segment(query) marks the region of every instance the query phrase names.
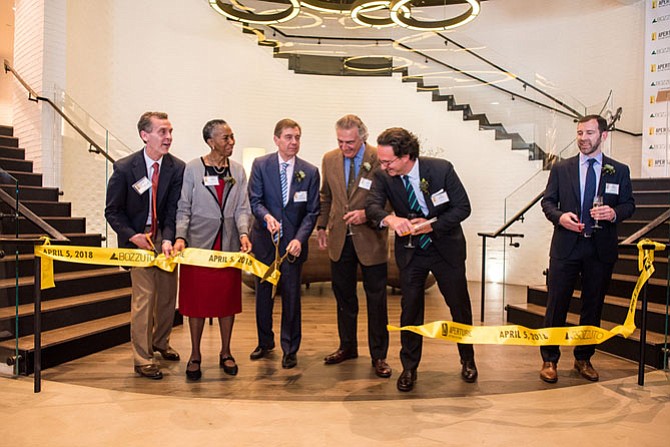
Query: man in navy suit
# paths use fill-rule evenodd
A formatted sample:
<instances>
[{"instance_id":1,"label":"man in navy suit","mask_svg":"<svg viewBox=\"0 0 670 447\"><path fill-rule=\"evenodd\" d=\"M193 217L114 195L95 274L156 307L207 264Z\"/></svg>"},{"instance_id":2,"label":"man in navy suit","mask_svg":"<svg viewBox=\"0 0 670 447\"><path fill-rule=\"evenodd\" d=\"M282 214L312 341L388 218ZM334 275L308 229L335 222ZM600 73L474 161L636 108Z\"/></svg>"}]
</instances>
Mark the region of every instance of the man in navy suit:
<instances>
[{"instance_id":1,"label":"man in navy suit","mask_svg":"<svg viewBox=\"0 0 670 447\"><path fill-rule=\"evenodd\" d=\"M550 262L548 278L548 300L544 323L545 327L565 327L566 320L576 281L580 276L582 281L580 325L600 326L602 308L617 256L617 224L630 217L635 209L629 170L627 166L601 154L601 145L608 136L606 120L598 115L587 115L577 122L577 142L581 154L553 165L541 204L545 215L555 226L550 249ZM574 347L574 367L586 380L597 381L600 377L589 361L595 351L595 345ZM541 379L549 384L558 381L557 366L560 355L559 346L542 346L541 351L543 365L540 374ZM602 196L604 205L592 208L595 196ZM596 219L601 228L594 228Z\"/></svg>"},{"instance_id":2,"label":"man in navy suit","mask_svg":"<svg viewBox=\"0 0 670 447\"><path fill-rule=\"evenodd\" d=\"M184 162L168 153L171 146L173 127L164 112L146 112L141 116L137 125L140 136L146 145L143 149L121 159L114 163L114 171L108 182L105 217L118 236L119 247L149 249L170 257L175 236L176 209L181 190ZM176 299L176 274L153 268L131 268L132 293L131 304L131 336L135 369L139 375L152 379L162 379L162 374L153 357L154 351L158 351L165 360L179 361L179 354L169 346L169 338L173 323Z\"/></svg>"},{"instance_id":3,"label":"man in navy suit","mask_svg":"<svg viewBox=\"0 0 670 447\"><path fill-rule=\"evenodd\" d=\"M300 147L301 129L298 123L290 119L282 119L275 126L274 141L279 151L255 159L251 171L248 187L250 204L255 221L251 231L251 238L256 258L267 265L275 260L275 241L278 240L280 256L288 252L287 260L280 265L281 274L278 290L282 298L281 334L280 338L283 354L281 367L288 369L297 366L297 353L301 340L301 317L300 286L302 266L308 255L308 240L315 226L320 210L319 197L320 175L315 166L297 157ZM274 300L271 283L261 281L256 278L256 319L258 335L258 345L249 357L254 361L267 356L275 345L272 327L272 315Z\"/></svg>"},{"instance_id":4,"label":"man in navy suit","mask_svg":"<svg viewBox=\"0 0 670 447\"><path fill-rule=\"evenodd\" d=\"M378 159L382 169L375 175L366 203L366 217L377 226L387 226L396 233L395 244L395 253L400 275L402 296L401 303L401 326L424 324L425 281L431 271L456 323L472 324L472 312L465 271L466 243L460 223L470 215L471 210L468 196L451 163L446 160L419 156L419 141L413 134L402 128L389 128L378 136ZM401 334L401 350L400 354L403 370L396 385L400 391L410 391L414 386L422 351L422 336L404 330ZM461 360L461 378L468 383L476 381L478 374L474 359L474 350L472 344L457 344ZM385 208L387 199L396 215L389 213ZM426 223L431 218L437 218L434 223Z\"/></svg>"}]
</instances>

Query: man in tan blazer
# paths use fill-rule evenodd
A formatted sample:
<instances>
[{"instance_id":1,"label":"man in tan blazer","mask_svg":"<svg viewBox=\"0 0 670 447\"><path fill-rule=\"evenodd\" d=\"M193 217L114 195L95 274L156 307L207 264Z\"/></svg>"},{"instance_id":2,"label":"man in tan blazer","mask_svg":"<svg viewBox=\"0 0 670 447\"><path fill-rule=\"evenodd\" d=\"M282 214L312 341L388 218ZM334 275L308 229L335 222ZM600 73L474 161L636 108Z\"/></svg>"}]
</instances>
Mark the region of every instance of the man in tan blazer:
<instances>
[{"instance_id":1,"label":"man in tan blazer","mask_svg":"<svg viewBox=\"0 0 670 447\"><path fill-rule=\"evenodd\" d=\"M379 377L388 378L393 373L386 361L389 342L386 287L387 281L388 235L386 230L380 231L371 227L365 215L364 205L371 186L374 172L379 169L376 148L367 144L368 130L360 118L354 115L346 115L336 122L336 133L339 147L325 154L322 163L323 180L320 194L321 212L317 222L319 249L328 249L331 264L332 286L337 302L338 331L340 339L339 349L324 358L325 364L335 364L358 357L357 346L357 324L358 308L357 285L357 270L360 263L367 302L368 318L368 339L373 368Z\"/></svg>"}]
</instances>

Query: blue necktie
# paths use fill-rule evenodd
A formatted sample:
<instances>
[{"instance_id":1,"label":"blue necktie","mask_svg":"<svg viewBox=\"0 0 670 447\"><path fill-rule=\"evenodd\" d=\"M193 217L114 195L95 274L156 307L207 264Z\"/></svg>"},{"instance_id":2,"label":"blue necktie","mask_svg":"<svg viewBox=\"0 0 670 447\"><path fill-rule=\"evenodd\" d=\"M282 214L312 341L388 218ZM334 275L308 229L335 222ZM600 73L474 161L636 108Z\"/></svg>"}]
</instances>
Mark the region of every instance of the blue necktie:
<instances>
[{"instance_id":1,"label":"blue necktie","mask_svg":"<svg viewBox=\"0 0 670 447\"><path fill-rule=\"evenodd\" d=\"M283 202L283 206L286 206L288 202L288 189L287 172L288 162L282 162L281 165L280 175L281 187L282 196Z\"/></svg>"},{"instance_id":2,"label":"blue necktie","mask_svg":"<svg viewBox=\"0 0 670 447\"><path fill-rule=\"evenodd\" d=\"M407 175L403 175L402 177L406 192L407 191L409 207L412 212L416 213L418 217L424 217L423 212L416 196L413 188ZM427 234L421 234L419 237L419 245L421 249L425 249L431 244L432 240Z\"/></svg>"},{"instance_id":3,"label":"blue necktie","mask_svg":"<svg viewBox=\"0 0 670 447\"><path fill-rule=\"evenodd\" d=\"M581 215L582 219L582 223L584 223L584 235L589 237L592 233L593 220L590 215L590 209L592 208L596 189L596 175L594 167L595 159L592 158L588 160L589 165L587 169Z\"/></svg>"}]
</instances>

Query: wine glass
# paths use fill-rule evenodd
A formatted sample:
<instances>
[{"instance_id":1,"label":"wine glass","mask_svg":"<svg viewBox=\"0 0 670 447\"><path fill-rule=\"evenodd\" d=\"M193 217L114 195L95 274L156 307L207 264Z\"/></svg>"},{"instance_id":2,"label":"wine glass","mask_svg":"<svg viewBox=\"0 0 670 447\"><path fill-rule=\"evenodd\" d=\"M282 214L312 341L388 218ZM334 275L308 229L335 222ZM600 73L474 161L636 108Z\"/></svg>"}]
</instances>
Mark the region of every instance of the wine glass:
<instances>
[{"instance_id":1,"label":"wine glass","mask_svg":"<svg viewBox=\"0 0 670 447\"><path fill-rule=\"evenodd\" d=\"M415 248L415 246L413 243L413 237L411 233L410 233L408 237L407 243L404 246L404 248L411 249ZM407 219L411 221L413 219L417 217L417 213L411 212L407 214Z\"/></svg>"},{"instance_id":2,"label":"wine glass","mask_svg":"<svg viewBox=\"0 0 670 447\"><path fill-rule=\"evenodd\" d=\"M354 234L352 230L352 226L351 224L347 224L347 231L346 236L353 236ZM349 211L349 204L345 205L345 216Z\"/></svg>"},{"instance_id":3,"label":"wine glass","mask_svg":"<svg viewBox=\"0 0 670 447\"><path fill-rule=\"evenodd\" d=\"M603 199L603 195L597 195L594 197L593 204L593 208L599 207L604 205ZM594 219L594 224L592 225L592 229L602 229L603 227L599 225L599 223L598 219Z\"/></svg>"}]
</instances>

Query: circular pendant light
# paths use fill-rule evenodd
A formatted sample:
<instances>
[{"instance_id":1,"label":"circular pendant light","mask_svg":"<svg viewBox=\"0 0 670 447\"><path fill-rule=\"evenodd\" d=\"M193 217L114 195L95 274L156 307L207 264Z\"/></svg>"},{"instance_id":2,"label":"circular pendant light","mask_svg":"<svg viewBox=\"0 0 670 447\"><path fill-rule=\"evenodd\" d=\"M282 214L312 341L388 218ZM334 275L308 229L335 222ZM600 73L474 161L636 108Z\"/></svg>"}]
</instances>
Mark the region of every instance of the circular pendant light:
<instances>
[{"instance_id":1,"label":"circular pendant light","mask_svg":"<svg viewBox=\"0 0 670 447\"><path fill-rule=\"evenodd\" d=\"M411 4L412 0L392 0L390 6L390 17L395 23L403 27L415 30L424 31L436 31L452 29L463 25L475 19L480 12L481 8L479 0L466 0L470 6L465 13L459 15L451 18L441 20L429 21L418 20L409 15L404 14L402 8L412 8Z\"/></svg>"}]
</instances>

